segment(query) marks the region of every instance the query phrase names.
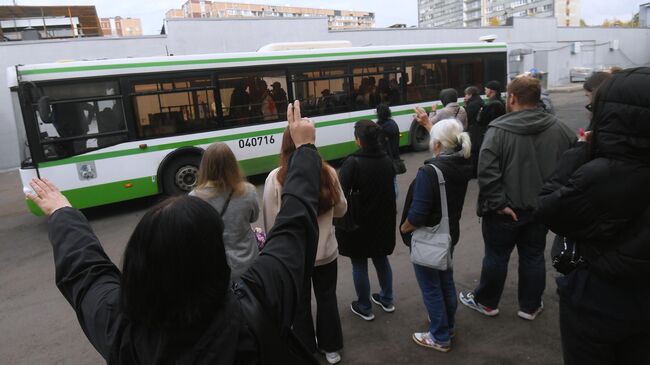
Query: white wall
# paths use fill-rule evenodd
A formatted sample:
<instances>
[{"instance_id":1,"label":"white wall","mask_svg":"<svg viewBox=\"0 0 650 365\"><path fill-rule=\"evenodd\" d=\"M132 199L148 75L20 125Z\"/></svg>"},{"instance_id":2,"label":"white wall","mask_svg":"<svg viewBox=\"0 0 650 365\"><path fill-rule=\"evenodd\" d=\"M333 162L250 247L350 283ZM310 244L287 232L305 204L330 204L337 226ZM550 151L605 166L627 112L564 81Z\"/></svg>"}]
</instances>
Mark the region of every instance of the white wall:
<instances>
[{"instance_id":1,"label":"white wall","mask_svg":"<svg viewBox=\"0 0 650 365\"><path fill-rule=\"evenodd\" d=\"M66 59L92 59L149 56L170 54L181 55L186 54L255 51L264 45L276 42L303 41L348 40L355 46L460 42L477 42L479 37L490 34L496 34L499 42L507 42L509 51L529 49L538 53L522 56L521 62L510 62L511 71L525 71L535 66L549 73L549 86L554 86L568 82L570 68L576 66L597 67L601 65L617 65L624 67L650 64L650 29L612 28L577 28L557 27L555 18L515 18L513 27L481 28L434 28L378 29L351 31L328 31L327 20L323 18L281 19L171 19L166 22L167 36L128 38L92 38L73 40L20 42L0 42L0 170L19 166L19 145L9 91L6 87L5 67L23 64L50 62ZM581 42L583 51L572 55L570 46L573 42ZM610 51L608 43L613 40L619 40L619 51Z\"/></svg>"}]
</instances>

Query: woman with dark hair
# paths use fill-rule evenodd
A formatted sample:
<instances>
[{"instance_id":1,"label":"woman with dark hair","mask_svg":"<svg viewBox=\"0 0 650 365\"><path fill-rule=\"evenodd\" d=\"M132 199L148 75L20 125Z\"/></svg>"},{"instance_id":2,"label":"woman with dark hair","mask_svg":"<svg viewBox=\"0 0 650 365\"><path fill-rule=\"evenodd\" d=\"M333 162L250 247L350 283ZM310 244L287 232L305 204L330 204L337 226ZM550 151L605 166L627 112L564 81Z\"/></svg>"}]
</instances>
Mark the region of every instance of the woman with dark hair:
<instances>
[{"instance_id":1,"label":"woman with dark hair","mask_svg":"<svg viewBox=\"0 0 650 365\"><path fill-rule=\"evenodd\" d=\"M575 258L568 274L557 279L560 301L560 326L565 364L650 364L650 313L647 307L650 300L650 203L650 91L650 67L623 70L609 77L598 87L593 100L592 132L588 133L576 147L565 152L552 177L544 186L540 195L537 217L553 231L574 242L580 259Z\"/></svg>"},{"instance_id":2,"label":"woman with dark hair","mask_svg":"<svg viewBox=\"0 0 650 365\"><path fill-rule=\"evenodd\" d=\"M354 208L355 229L336 227L336 237L339 243L339 254L351 258L354 284L358 300L351 302L351 309L353 313L368 321L374 319L371 300L387 312L394 312L392 282L392 270L387 256L393 253L395 245L396 208L394 182L395 176L392 161L383 150L379 142L381 128L374 122L367 120L360 120L354 126L355 142L360 149L349 156L343 163L339 172L340 183L348 201L348 211ZM368 274L368 258L371 258L376 269L381 291L371 295ZM350 200L351 193L356 197Z\"/></svg>"},{"instance_id":3,"label":"woman with dark hair","mask_svg":"<svg viewBox=\"0 0 650 365\"><path fill-rule=\"evenodd\" d=\"M459 121L465 130L467 127L468 121L467 114L464 108L458 104L458 92L452 88L444 89L440 92L440 100L443 106L443 108L439 110L435 110L435 104L434 107L434 114L431 119L431 123L434 124L442 120L451 118Z\"/></svg>"},{"instance_id":4,"label":"woman with dark hair","mask_svg":"<svg viewBox=\"0 0 650 365\"><path fill-rule=\"evenodd\" d=\"M220 215L225 227L223 237L228 263L231 270L231 277L236 280L248 269L258 255L257 239L249 224L258 220L259 209L256 190L254 186L246 181L241 173L237 159L226 143L218 142L209 146L203 154L199 170L197 186L190 194L206 201L212 205Z\"/></svg>"},{"instance_id":5,"label":"woman with dark hair","mask_svg":"<svg viewBox=\"0 0 650 365\"><path fill-rule=\"evenodd\" d=\"M377 123L381 128L381 142L387 155L393 159L400 159L399 144L400 132L397 123L392 118L390 107L384 103L380 103L376 109L377 119Z\"/></svg>"},{"instance_id":6,"label":"woman with dark hair","mask_svg":"<svg viewBox=\"0 0 650 365\"><path fill-rule=\"evenodd\" d=\"M294 331L312 353L319 349L325 353L326 360L331 364L338 363L341 359L339 352L343 346L343 339L336 292L337 280L337 265L338 247L332 223L334 218L342 217L347 209L347 204L337 176L336 172L326 161L322 160L321 177L318 217L319 237L315 265L311 274L311 280L306 278L296 312L296 319L293 326ZM287 178L290 159L296 148L290 134L289 129L285 129L280 152L280 166L269 173L264 186L263 205L264 226L267 231L271 229L280 210L283 187ZM315 332L312 316L311 305L312 283L317 305L316 326Z\"/></svg>"},{"instance_id":7,"label":"woman with dark hair","mask_svg":"<svg viewBox=\"0 0 650 365\"><path fill-rule=\"evenodd\" d=\"M485 128L484 128L478 124L478 117L480 112L484 105L483 99L481 97L479 87L471 86L465 89L465 95L464 99L465 103L465 108L467 112L468 123L467 130L470 136L473 150L472 151L472 162L474 169L473 177L475 178L476 176L478 157L478 153L483 136L485 132Z\"/></svg>"},{"instance_id":8,"label":"woman with dark hair","mask_svg":"<svg viewBox=\"0 0 650 365\"><path fill-rule=\"evenodd\" d=\"M315 148L315 128L312 122L301 118L299 104L287 107L292 138L297 147L291 159L282 197L282 205L264 250L242 278L231 287L230 276L222 234L223 226L218 212L209 204L198 198L189 196L175 197L156 206L146 213L136 227L126 247L122 273L109 259L82 213L75 209L53 184L46 180L33 180L31 185L35 193L27 195L49 217L48 226L50 240L53 246L57 286L76 312L81 326L88 339L107 362L113 364L315 364L319 363L297 341L291 330L298 294L297 289L303 285L305 267L313 266L318 236L316 215L319 195L321 160Z\"/></svg>"}]
</instances>

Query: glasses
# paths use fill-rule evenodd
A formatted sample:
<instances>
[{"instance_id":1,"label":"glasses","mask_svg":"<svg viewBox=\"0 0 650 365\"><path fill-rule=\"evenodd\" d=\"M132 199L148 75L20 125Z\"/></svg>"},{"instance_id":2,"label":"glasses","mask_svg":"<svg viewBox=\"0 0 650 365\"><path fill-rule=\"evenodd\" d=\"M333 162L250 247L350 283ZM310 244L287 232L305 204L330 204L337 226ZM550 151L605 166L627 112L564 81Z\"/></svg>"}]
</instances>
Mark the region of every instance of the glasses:
<instances>
[{"instance_id":1,"label":"glasses","mask_svg":"<svg viewBox=\"0 0 650 365\"><path fill-rule=\"evenodd\" d=\"M593 110L593 107L591 103L588 104L584 107L590 112L594 111Z\"/></svg>"}]
</instances>

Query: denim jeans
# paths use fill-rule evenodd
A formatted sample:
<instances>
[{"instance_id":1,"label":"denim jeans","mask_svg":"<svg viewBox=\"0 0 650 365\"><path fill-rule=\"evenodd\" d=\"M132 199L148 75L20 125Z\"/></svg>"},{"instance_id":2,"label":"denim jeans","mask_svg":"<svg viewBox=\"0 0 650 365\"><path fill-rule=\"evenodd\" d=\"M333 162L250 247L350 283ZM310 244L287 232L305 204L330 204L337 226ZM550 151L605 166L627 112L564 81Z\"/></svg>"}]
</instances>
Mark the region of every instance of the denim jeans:
<instances>
[{"instance_id":1,"label":"denim jeans","mask_svg":"<svg viewBox=\"0 0 650 365\"><path fill-rule=\"evenodd\" d=\"M521 311L532 312L539 308L541 304L541 298L545 288L546 272L544 254L546 240L547 228L533 220L531 211L517 211L518 221L514 221L510 216L491 213L484 216L482 222L482 231L485 244L485 253L483 261L480 282L475 291L475 301L490 308L497 308L504 288L510 256L515 246L517 247L519 258L518 300Z\"/></svg>"},{"instance_id":2,"label":"denim jeans","mask_svg":"<svg viewBox=\"0 0 650 365\"><path fill-rule=\"evenodd\" d=\"M360 309L366 311L371 311L370 292L370 284L368 274L368 258L351 258L354 287L357 295ZM381 299L386 303L393 303L392 278L392 270L389 262L387 256L379 256L371 258L375 267L381 291L379 293Z\"/></svg>"},{"instance_id":3,"label":"denim jeans","mask_svg":"<svg viewBox=\"0 0 650 365\"><path fill-rule=\"evenodd\" d=\"M455 315L457 308L457 299L455 286L453 278L453 270L442 271L414 264L414 270L417 281L420 288L425 306L430 320L429 331L436 341L442 344L450 344L450 336L449 331L455 327Z\"/></svg>"}]
</instances>

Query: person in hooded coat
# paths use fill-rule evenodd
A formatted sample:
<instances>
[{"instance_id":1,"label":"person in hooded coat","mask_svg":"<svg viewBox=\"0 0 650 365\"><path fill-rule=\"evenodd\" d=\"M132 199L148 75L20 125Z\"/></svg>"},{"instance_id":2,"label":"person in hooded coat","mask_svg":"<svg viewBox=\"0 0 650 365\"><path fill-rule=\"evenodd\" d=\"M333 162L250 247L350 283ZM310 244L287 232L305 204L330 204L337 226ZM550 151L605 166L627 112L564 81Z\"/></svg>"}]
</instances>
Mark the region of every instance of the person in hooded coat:
<instances>
[{"instance_id":1,"label":"person in hooded coat","mask_svg":"<svg viewBox=\"0 0 650 365\"><path fill-rule=\"evenodd\" d=\"M576 143L576 135L552 114L546 113L537 107L541 91L540 80L527 76L516 77L508 86L507 114L491 122L480 150L478 174L479 193L477 214L482 217L482 230L485 246L485 251L479 284L474 291L462 291L459 296L463 304L487 316L496 316L499 312L498 307L503 291L511 253L516 245L519 257L519 282L518 295L520 309L517 314L523 319L534 320L543 309L542 296L545 288L546 270L544 258L547 228L533 219L533 213L537 206L537 197L545 180L551 176L561 155Z\"/></svg>"},{"instance_id":2,"label":"person in hooded coat","mask_svg":"<svg viewBox=\"0 0 650 365\"><path fill-rule=\"evenodd\" d=\"M463 107L458 104L458 93L455 89L450 88L444 89L440 92L440 100L444 108L437 110L431 119L431 123L435 124L439 121L446 119L455 119L461 122L464 130L466 130L468 126L468 119L466 111Z\"/></svg>"},{"instance_id":3,"label":"person in hooded coat","mask_svg":"<svg viewBox=\"0 0 650 365\"><path fill-rule=\"evenodd\" d=\"M553 176L543 187L536 216L554 232L575 241L584 262L568 274L557 279L560 296L560 324L565 365L650 364L650 312L647 308L650 298L650 189L650 73L650 67L623 70L605 80L594 95L593 106L592 131L582 143L565 153Z\"/></svg>"}]
</instances>

